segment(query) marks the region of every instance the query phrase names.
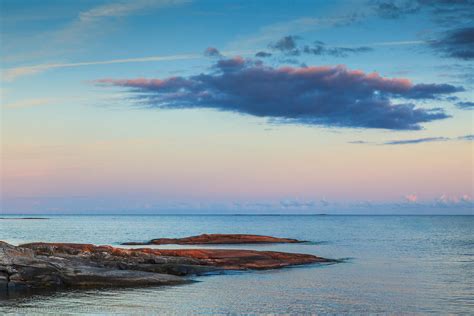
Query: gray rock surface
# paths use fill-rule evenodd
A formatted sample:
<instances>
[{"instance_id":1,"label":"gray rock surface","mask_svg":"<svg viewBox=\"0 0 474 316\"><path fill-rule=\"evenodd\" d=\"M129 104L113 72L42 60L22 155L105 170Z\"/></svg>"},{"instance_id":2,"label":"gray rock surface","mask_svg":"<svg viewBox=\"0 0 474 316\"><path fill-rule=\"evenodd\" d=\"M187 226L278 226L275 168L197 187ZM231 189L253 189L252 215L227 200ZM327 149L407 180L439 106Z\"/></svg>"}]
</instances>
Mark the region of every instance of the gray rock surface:
<instances>
[{"instance_id":1,"label":"gray rock surface","mask_svg":"<svg viewBox=\"0 0 474 316\"><path fill-rule=\"evenodd\" d=\"M82 257L66 256L46 256L37 254L31 249L11 245L0 241L0 292L19 291L26 291L36 289L53 289L71 287L139 286L178 284L189 282L186 279L175 275L143 271L121 269L116 265L108 265L86 260Z\"/></svg>"}]
</instances>

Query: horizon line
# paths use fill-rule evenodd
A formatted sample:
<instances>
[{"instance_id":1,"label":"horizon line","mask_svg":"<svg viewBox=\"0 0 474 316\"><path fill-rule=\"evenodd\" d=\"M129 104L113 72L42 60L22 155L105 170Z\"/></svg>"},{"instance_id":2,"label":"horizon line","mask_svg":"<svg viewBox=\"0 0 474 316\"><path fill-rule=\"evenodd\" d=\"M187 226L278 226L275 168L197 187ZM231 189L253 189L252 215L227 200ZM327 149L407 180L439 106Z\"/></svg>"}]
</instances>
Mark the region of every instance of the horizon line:
<instances>
[{"instance_id":1,"label":"horizon line","mask_svg":"<svg viewBox=\"0 0 474 316\"><path fill-rule=\"evenodd\" d=\"M280 213L268 213L264 214L248 213L233 213L227 214L205 213L180 213L176 214L170 213L141 213L137 214L125 213L96 213L92 214L82 213L0 213L0 219L4 218L1 216L33 216L31 215L40 216L474 216L474 214L463 214L459 213L453 214L444 214L426 213L422 214L404 213L396 214L398 213L377 214L367 213L350 214L344 213L337 214L321 213L302 214Z\"/></svg>"}]
</instances>

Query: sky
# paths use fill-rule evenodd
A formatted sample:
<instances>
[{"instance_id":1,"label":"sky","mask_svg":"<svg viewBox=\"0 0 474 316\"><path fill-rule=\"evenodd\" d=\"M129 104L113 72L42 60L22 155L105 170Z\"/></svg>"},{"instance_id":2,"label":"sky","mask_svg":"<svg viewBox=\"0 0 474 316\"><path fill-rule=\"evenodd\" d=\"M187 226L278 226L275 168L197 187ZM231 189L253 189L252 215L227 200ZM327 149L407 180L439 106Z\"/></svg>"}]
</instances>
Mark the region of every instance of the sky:
<instances>
[{"instance_id":1,"label":"sky","mask_svg":"<svg viewBox=\"0 0 474 316\"><path fill-rule=\"evenodd\" d=\"M474 0L459 0L255 1L159 0L111 1L0 0L1 202L2 214L123 214L244 213L269 214L474 214L473 162L474 56Z\"/></svg>"}]
</instances>

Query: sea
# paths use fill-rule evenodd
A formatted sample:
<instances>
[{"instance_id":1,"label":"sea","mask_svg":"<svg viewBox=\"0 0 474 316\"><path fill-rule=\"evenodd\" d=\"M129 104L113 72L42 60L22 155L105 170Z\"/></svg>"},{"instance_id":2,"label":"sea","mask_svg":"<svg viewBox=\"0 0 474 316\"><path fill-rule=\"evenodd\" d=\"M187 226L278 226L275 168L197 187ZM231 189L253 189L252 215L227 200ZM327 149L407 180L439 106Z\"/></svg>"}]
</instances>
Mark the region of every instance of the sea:
<instances>
[{"instance_id":1,"label":"sea","mask_svg":"<svg viewBox=\"0 0 474 316\"><path fill-rule=\"evenodd\" d=\"M161 237L182 237L208 233L233 233L258 234L292 238L309 241L301 244L244 245L232 246L185 246L167 245L161 248L228 248L266 250L313 254L327 258L339 259L341 263L318 265L318 264L265 271L230 272L192 278L193 282L186 285L136 288L69 290L0 300L0 314L84 314L91 315L124 314L146 315L161 314L179 315L198 314L394 314L474 314L474 216L420 216L268 215L142 215L45 215L45 220L19 220L3 214L0 223L0 240L16 245L33 241L86 243L117 246L126 241L144 241Z\"/></svg>"}]
</instances>

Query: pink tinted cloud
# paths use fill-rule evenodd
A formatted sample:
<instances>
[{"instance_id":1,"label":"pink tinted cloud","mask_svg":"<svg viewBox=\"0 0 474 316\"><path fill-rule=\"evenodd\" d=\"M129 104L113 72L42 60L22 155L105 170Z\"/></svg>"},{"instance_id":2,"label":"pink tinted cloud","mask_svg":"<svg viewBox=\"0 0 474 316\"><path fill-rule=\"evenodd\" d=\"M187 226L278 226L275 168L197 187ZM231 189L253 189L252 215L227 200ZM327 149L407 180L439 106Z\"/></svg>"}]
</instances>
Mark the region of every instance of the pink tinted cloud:
<instances>
[{"instance_id":1,"label":"pink tinted cloud","mask_svg":"<svg viewBox=\"0 0 474 316\"><path fill-rule=\"evenodd\" d=\"M128 87L153 108L209 108L240 113L269 118L283 122L340 127L378 128L398 130L422 129L420 124L450 117L440 108L430 109L416 108L412 101L420 99L435 99L464 90L463 88L447 84L415 84L405 78L385 78L376 73L367 74L360 70L350 70L342 65L337 66L287 67L276 68L264 65L261 61L237 57L227 59L221 59L216 62L211 73L185 77L173 77L161 79L102 79L95 82L101 84ZM392 99L403 99L395 104Z\"/></svg>"},{"instance_id":2,"label":"pink tinted cloud","mask_svg":"<svg viewBox=\"0 0 474 316\"><path fill-rule=\"evenodd\" d=\"M416 203L418 200L418 196L415 194L410 194L405 196L406 201L410 203Z\"/></svg>"}]
</instances>

